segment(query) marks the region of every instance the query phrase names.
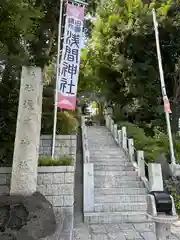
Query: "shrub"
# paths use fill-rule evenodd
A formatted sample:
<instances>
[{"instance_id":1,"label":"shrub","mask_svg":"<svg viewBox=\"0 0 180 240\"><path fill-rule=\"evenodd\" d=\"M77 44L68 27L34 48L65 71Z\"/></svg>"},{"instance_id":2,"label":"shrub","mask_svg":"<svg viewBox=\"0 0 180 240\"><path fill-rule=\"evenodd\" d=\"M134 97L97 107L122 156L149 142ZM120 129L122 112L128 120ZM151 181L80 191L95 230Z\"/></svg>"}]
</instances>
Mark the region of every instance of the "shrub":
<instances>
[{"instance_id":1,"label":"shrub","mask_svg":"<svg viewBox=\"0 0 180 240\"><path fill-rule=\"evenodd\" d=\"M68 156L65 156L61 158L57 159L53 159L49 156L42 156L39 158L39 162L38 165L41 166L65 166L72 165L72 158Z\"/></svg>"},{"instance_id":2,"label":"shrub","mask_svg":"<svg viewBox=\"0 0 180 240\"><path fill-rule=\"evenodd\" d=\"M167 157L169 157L169 140L167 135L159 131L157 131L154 137L147 137L143 129L134 124L127 122L121 122L117 124L120 128L124 125L127 129L127 136L134 139L134 143L136 150L144 150L145 160L146 162L150 162L155 161L158 155L162 153ZM173 196L175 203L177 213L180 217L180 177L173 177L166 181L165 184L165 189ZM179 161L180 163L180 141L179 139L174 137L174 147L176 159L177 163Z\"/></svg>"},{"instance_id":3,"label":"shrub","mask_svg":"<svg viewBox=\"0 0 180 240\"><path fill-rule=\"evenodd\" d=\"M165 182L164 186L167 191L173 196L176 208L177 213L180 217L180 178L178 177L173 177L171 178Z\"/></svg>"},{"instance_id":4,"label":"shrub","mask_svg":"<svg viewBox=\"0 0 180 240\"><path fill-rule=\"evenodd\" d=\"M176 138L173 143L174 143L174 147L176 160L177 163L180 164L180 139L178 138Z\"/></svg>"},{"instance_id":5,"label":"shrub","mask_svg":"<svg viewBox=\"0 0 180 240\"><path fill-rule=\"evenodd\" d=\"M77 133L78 125L79 127L78 119L79 117L74 113L70 111L65 111L61 112L58 112L57 115L57 134L73 134ZM46 112L48 113L43 113L42 118L41 134L52 134L53 130L53 116L52 112Z\"/></svg>"},{"instance_id":6,"label":"shrub","mask_svg":"<svg viewBox=\"0 0 180 240\"><path fill-rule=\"evenodd\" d=\"M137 151L138 150L143 150L146 162L150 162L155 161L158 155L162 153L165 153L166 157L169 153L169 146L167 137L165 134L159 133L160 134L155 136L157 137L150 137L146 135L143 129L134 124L127 122L122 122L118 123L119 128L120 127L125 126L127 129L127 136L134 139L134 145Z\"/></svg>"},{"instance_id":7,"label":"shrub","mask_svg":"<svg viewBox=\"0 0 180 240\"><path fill-rule=\"evenodd\" d=\"M77 133L78 125L79 125L77 120L75 116L70 112L65 111L63 112L58 112L57 117L57 134L73 134Z\"/></svg>"},{"instance_id":8,"label":"shrub","mask_svg":"<svg viewBox=\"0 0 180 240\"><path fill-rule=\"evenodd\" d=\"M146 146L151 145L152 145L152 140L151 138L146 136L144 131L143 129L138 127L137 125L127 122L121 122L119 123L118 124L118 125L120 128L124 126L127 128L127 137L129 138L133 138L134 140L134 144L136 149L139 150L143 150Z\"/></svg>"}]
</instances>

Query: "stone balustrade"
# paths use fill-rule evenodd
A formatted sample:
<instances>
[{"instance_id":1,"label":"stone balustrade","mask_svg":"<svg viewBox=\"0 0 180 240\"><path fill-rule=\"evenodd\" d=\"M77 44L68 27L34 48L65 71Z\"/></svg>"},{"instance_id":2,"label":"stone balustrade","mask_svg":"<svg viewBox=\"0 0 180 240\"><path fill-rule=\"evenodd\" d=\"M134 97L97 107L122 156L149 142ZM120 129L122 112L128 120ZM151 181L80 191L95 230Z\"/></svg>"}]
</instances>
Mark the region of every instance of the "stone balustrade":
<instances>
[{"instance_id":1,"label":"stone balustrade","mask_svg":"<svg viewBox=\"0 0 180 240\"><path fill-rule=\"evenodd\" d=\"M83 211L84 213L91 212L94 210L94 167L93 163L90 163L90 155L88 145L88 136L87 127L85 124L85 118L83 115L81 119L82 136L83 154L83 202Z\"/></svg>"},{"instance_id":2,"label":"stone balustrade","mask_svg":"<svg viewBox=\"0 0 180 240\"><path fill-rule=\"evenodd\" d=\"M134 146L134 142L133 138L128 138L127 135L127 130L125 126L122 126L119 130L117 124L114 124L114 120L108 115L105 116L106 124L107 128L110 130L117 144L122 148L129 159L132 163L138 173L138 175L144 183L144 184L148 190L148 191L159 190L163 190L163 186L162 173L161 165L156 163L146 163L144 157L144 151L140 150L137 151Z\"/></svg>"}]
</instances>

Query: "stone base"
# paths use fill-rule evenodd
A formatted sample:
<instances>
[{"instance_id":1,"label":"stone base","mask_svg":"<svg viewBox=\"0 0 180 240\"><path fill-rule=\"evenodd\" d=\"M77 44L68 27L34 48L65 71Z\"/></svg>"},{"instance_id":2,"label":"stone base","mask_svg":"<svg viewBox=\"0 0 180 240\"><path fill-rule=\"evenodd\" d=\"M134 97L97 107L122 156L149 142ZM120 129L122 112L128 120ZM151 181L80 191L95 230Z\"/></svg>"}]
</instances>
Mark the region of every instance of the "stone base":
<instances>
[{"instance_id":1,"label":"stone base","mask_svg":"<svg viewBox=\"0 0 180 240\"><path fill-rule=\"evenodd\" d=\"M171 239L171 225L168 223L157 223L155 224L156 230L157 240L164 240Z\"/></svg>"}]
</instances>

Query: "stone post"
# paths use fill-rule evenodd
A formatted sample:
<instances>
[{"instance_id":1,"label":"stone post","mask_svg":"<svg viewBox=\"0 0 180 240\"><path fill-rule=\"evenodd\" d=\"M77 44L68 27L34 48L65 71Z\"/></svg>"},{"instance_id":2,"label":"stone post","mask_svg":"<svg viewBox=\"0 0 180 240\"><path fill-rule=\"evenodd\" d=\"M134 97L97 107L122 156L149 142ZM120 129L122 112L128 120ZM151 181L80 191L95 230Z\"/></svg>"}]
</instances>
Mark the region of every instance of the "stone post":
<instances>
[{"instance_id":1,"label":"stone post","mask_svg":"<svg viewBox=\"0 0 180 240\"><path fill-rule=\"evenodd\" d=\"M118 143L121 148L122 137L121 134L121 130L118 130Z\"/></svg>"},{"instance_id":2,"label":"stone post","mask_svg":"<svg viewBox=\"0 0 180 240\"><path fill-rule=\"evenodd\" d=\"M121 140L122 138L122 147L126 152L127 148L127 134L126 127L122 127L121 132L122 136Z\"/></svg>"},{"instance_id":3,"label":"stone post","mask_svg":"<svg viewBox=\"0 0 180 240\"><path fill-rule=\"evenodd\" d=\"M33 194L36 190L37 180L37 170L39 154L40 133L41 125L42 99L43 84L42 79L42 73L40 68L34 67L23 67L22 69L21 82L18 113L16 131L16 132L13 161L11 183L10 195L14 194L29 195Z\"/></svg>"},{"instance_id":4,"label":"stone post","mask_svg":"<svg viewBox=\"0 0 180 240\"><path fill-rule=\"evenodd\" d=\"M145 177L145 168L144 155L144 151L142 151L138 150L137 153L137 158L138 164L137 162L138 166L138 176Z\"/></svg>"},{"instance_id":5,"label":"stone post","mask_svg":"<svg viewBox=\"0 0 180 240\"><path fill-rule=\"evenodd\" d=\"M150 191L162 191L164 190L162 174L161 164L159 164L149 163L148 166L149 179L150 187Z\"/></svg>"},{"instance_id":6,"label":"stone post","mask_svg":"<svg viewBox=\"0 0 180 240\"><path fill-rule=\"evenodd\" d=\"M110 130L113 135L114 129L114 121L115 120L111 119L111 125Z\"/></svg>"},{"instance_id":7,"label":"stone post","mask_svg":"<svg viewBox=\"0 0 180 240\"><path fill-rule=\"evenodd\" d=\"M131 162L134 162L134 143L133 139L129 138L128 141L128 149L129 157Z\"/></svg>"},{"instance_id":8,"label":"stone post","mask_svg":"<svg viewBox=\"0 0 180 240\"><path fill-rule=\"evenodd\" d=\"M114 136L114 138L117 142L118 137L117 133L118 129L118 125L116 124L114 124L113 134Z\"/></svg>"}]
</instances>

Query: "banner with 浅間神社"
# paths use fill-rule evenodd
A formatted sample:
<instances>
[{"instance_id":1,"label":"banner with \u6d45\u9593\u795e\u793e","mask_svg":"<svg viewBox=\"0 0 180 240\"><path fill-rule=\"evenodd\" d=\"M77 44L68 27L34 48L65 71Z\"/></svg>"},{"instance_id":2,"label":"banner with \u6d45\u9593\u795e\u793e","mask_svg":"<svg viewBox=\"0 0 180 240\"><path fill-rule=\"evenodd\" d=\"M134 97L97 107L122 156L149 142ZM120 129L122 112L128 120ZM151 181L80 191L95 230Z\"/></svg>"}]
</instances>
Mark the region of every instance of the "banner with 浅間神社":
<instances>
[{"instance_id":1,"label":"banner with \u6d45\u9593\u795e\u793e","mask_svg":"<svg viewBox=\"0 0 180 240\"><path fill-rule=\"evenodd\" d=\"M84 8L75 5L67 4L66 17L64 36L64 40L61 60L59 76L58 77L58 90L57 88L58 94L58 101L57 106L62 109L67 109L74 110L76 106L76 100L78 80L80 63L80 59L81 43L83 35Z\"/></svg>"}]
</instances>

